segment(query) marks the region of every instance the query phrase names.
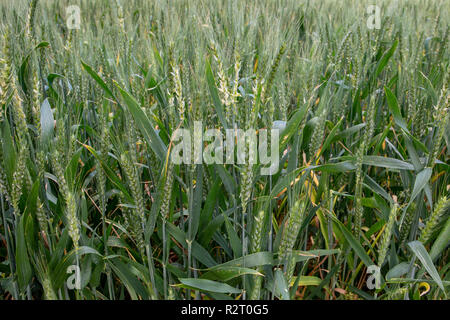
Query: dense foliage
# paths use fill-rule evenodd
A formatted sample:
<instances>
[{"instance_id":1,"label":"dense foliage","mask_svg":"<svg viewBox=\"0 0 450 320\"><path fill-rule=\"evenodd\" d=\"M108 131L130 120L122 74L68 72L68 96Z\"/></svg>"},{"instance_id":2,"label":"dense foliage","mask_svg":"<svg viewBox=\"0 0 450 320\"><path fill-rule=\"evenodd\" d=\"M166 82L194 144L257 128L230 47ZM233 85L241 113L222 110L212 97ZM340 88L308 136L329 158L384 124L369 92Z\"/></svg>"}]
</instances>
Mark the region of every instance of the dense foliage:
<instances>
[{"instance_id":1,"label":"dense foliage","mask_svg":"<svg viewBox=\"0 0 450 320\"><path fill-rule=\"evenodd\" d=\"M449 151L450 141L448 91L449 57L448 45L450 1L375 1L381 17L380 28L368 28L367 20L372 18L366 1L280 1L209 0L51 1L1 1L0 80L0 299L446 299L450 281L447 245L450 239L449 198ZM261 164L176 164L171 160L172 134L178 128L193 129L196 120L206 128L279 129L279 155L279 169L274 175L260 175ZM80 29L67 28L76 23L76 11L65 11L70 4L80 6Z\"/></svg>"}]
</instances>

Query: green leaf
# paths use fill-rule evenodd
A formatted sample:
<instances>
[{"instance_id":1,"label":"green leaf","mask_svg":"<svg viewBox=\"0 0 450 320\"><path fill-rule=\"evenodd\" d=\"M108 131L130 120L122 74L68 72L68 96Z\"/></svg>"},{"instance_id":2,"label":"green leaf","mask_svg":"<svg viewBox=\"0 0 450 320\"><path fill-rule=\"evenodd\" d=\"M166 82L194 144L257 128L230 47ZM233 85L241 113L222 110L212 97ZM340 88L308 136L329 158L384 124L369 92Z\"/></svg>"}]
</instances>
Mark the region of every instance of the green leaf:
<instances>
[{"instance_id":1,"label":"green leaf","mask_svg":"<svg viewBox=\"0 0 450 320\"><path fill-rule=\"evenodd\" d=\"M81 150L80 150L75 153L67 166L65 173L66 179L68 181L66 181L69 185L74 184L76 179L77 169L81 155Z\"/></svg>"},{"instance_id":2,"label":"green leaf","mask_svg":"<svg viewBox=\"0 0 450 320\"><path fill-rule=\"evenodd\" d=\"M25 229L24 225L26 216L24 215L19 217L18 227L16 231L16 258L17 276L21 291L23 291L29 283L31 279L32 275L32 270L29 257L28 258L27 246L25 238Z\"/></svg>"},{"instance_id":3,"label":"green leaf","mask_svg":"<svg viewBox=\"0 0 450 320\"><path fill-rule=\"evenodd\" d=\"M193 289L203 291L219 293L233 293L238 294L242 291L227 284L214 281L205 279L182 278L178 280L182 283L177 285L178 287Z\"/></svg>"},{"instance_id":4,"label":"green leaf","mask_svg":"<svg viewBox=\"0 0 450 320\"><path fill-rule=\"evenodd\" d=\"M386 275L386 280L389 280L393 278L398 278L408 273L410 265L410 264L406 262L403 262L398 264L391 269L390 269Z\"/></svg>"},{"instance_id":5,"label":"green leaf","mask_svg":"<svg viewBox=\"0 0 450 320\"><path fill-rule=\"evenodd\" d=\"M235 191L237 187L235 181L230 174L224 167L223 165L219 164L215 164L214 168L217 170L218 175L219 175L226 190L230 196L232 198L235 193Z\"/></svg>"},{"instance_id":6,"label":"green leaf","mask_svg":"<svg viewBox=\"0 0 450 320\"><path fill-rule=\"evenodd\" d=\"M148 72L145 81L145 85L156 99L162 108L164 108L167 106L167 102L165 97L158 83L152 75L152 74L149 70Z\"/></svg>"},{"instance_id":7,"label":"green leaf","mask_svg":"<svg viewBox=\"0 0 450 320\"><path fill-rule=\"evenodd\" d=\"M81 63L83 67L86 71L100 86L107 94L108 97L113 99L116 101L117 101L116 97L114 95L103 80L91 67L81 60Z\"/></svg>"},{"instance_id":8,"label":"green leaf","mask_svg":"<svg viewBox=\"0 0 450 320\"><path fill-rule=\"evenodd\" d=\"M103 161L101 156L90 146L85 144L82 145L100 162L101 166L110 180L123 194L128 201L132 201L132 198L128 192L127 188L124 186L122 182L112 169Z\"/></svg>"},{"instance_id":9,"label":"green leaf","mask_svg":"<svg viewBox=\"0 0 450 320\"><path fill-rule=\"evenodd\" d=\"M159 136L154 129L152 124L145 113L142 109L139 104L129 93L125 91L116 84L123 98L128 109L132 115L141 132L146 139L149 145L159 158L162 161L164 161L167 155L167 148L164 144Z\"/></svg>"},{"instance_id":10,"label":"green leaf","mask_svg":"<svg viewBox=\"0 0 450 320\"><path fill-rule=\"evenodd\" d=\"M208 267L212 267L218 264L211 256L205 248L200 245L197 241L193 240L192 245L192 255L199 261ZM170 222L166 222L166 225L169 232L175 239L178 242L185 248L187 249L187 237L185 233Z\"/></svg>"},{"instance_id":11,"label":"green leaf","mask_svg":"<svg viewBox=\"0 0 450 320\"><path fill-rule=\"evenodd\" d=\"M397 99L390 89L385 86L384 88L389 109L393 115L396 124L400 126L403 130L408 131L406 122L403 119L398 103Z\"/></svg>"},{"instance_id":12,"label":"green leaf","mask_svg":"<svg viewBox=\"0 0 450 320\"><path fill-rule=\"evenodd\" d=\"M294 276L293 278L292 276L292 281L294 284L297 280L298 278L297 286L317 286L321 284L322 281L323 280L315 276L300 276L299 280L298 277Z\"/></svg>"},{"instance_id":13,"label":"green leaf","mask_svg":"<svg viewBox=\"0 0 450 320\"><path fill-rule=\"evenodd\" d=\"M218 215L213 219L203 228L202 229L199 234L199 242L204 246L208 245L209 241L210 241L214 234L221 226L224 222L224 217L229 215L235 211L237 207L234 207Z\"/></svg>"},{"instance_id":14,"label":"green leaf","mask_svg":"<svg viewBox=\"0 0 450 320\"><path fill-rule=\"evenodd\" d=\"M280 142L279 151L282 152L289 141L294 134L302 134L298 132L298 128L301 122L305 117L307 113L308 109L308 105L304 104L299 110L297 110L288 122L285 128L280 135Z\"/></svg>"},{"instance_id":15,"label":"green leaf","mask_svg":"<svg viewBox=\"0 0 450 320\"><path fill-rule=\"evenodd\" d=\"M27 84L29 77L29 61L33 51L37 50L37 49L49 47L49 43L44 41L40 43L31 50L28 54L23 60L18 73L19 83L21 86L25 94L28 94L28 88Z\"/></svg>"},{"instance_id":16,"label":"green leaf","mask_svg":"<svg viewBox=\"0 0 450 320\"><path fill-rule=\"evenodd\" d=\"M12 183L12 180L16 165L16 158L17 158L12 136L11 131L10 125L7 119L4 119L4 121L0 122L0 125L2 125L2 142L0 147L3 149L3 164L0 158L0 164L2 164L8 179L9 183Z\"/></svg>"},{"instance_id":17,"label":"green leaf","mask_svg":"<svg viewBox=\"0 0 450 320\"><path fill-rule=\"evenodd\" d=\"M223 105L219 97L217 88L215 82L214 76L211 67L210 62L207 58L206 63L206 75L209 91L211 95L213 102L213 104L219 119L223 127L223 128L227 129L228 125L223 112Z\"/></svg>"},{"instance_id":18,"label":"green leaf","mask_svg":"<svg viewBox=\"0 0 450 320\"><path fill-rule=\"evenodd\" d=\"M450 218L447 218L447 220L443 229L437 237L431 248L430 252L430 256L433 261L435 261L439 256L447 247L449 245L450 239Z\"/></svg>"},{"instance_id":19,"label":"green leaf","mask_svg":"<svg viewBox=\"0 0 450 320\"><path fill-rule=\"evenodd\" d=\"M382 167L390 169L407 170L414 170L414 166L411 164L407 162L393 158L384 157L380 156L364 156L363 159L363 164L370 165L377 167Z\"/></svg>"},{"instance_id":20,"label":"green leaf","mask_svg":"<svg viewBox=\"0 0 450 320\"><path fill-rule=\"evenodd\" d=\"M423 282L435 285L437 285L438 284L434 281L429 279L425 279L419 278L420 279L404 278L390 278L392 279L385 281L388 283L406 283L417 284ZM442 281L442 283L444 286L448 286L450 285L450 281Z\"/></svg>"},{"instance_id":21,"label":"green leaf","mask_svg":"<svg viewBox=\"0 0 450 320\"><path fill-rule=\"evenodd\" d=\"M48 142L49 140L52 136L54 128L54 118L52 110L48 100L48 98L46 98L42 104L41 107L41 115L40 119L41 133L41 138L44 143Z\"/></svg>"},{"instance_id":22,"label":"green leaf","mask_svg":"<svg viewBox=\"0 0 450 320\"><path fill-rule=\"evenodd\" d=\"M341 118L338 122L333 128L328 135L324 143L323 144L321 149L320 152L317 157L320 158L320 157L323 153L331 144L332 142L335 138L337 134L337 132L340 126L343 121L344 117L341 117Z\"/></svg>"},{"instance_id":23,"label":"green leaf","mask_svg":"<svg viewBox=\"0 0 450 320\"><path fill-rule=\"evenodd\" d=\"M290 299L289 294L288 285L281 269L276 269L275 274L273 291L275 295L281 297L283 301L284 300L288 300Z\"/></svg>"},{"instance_id":24,"label":"green leaf","mask_svg":"<svg viewBox=\"0 0 450 320\"><path fill-rule=\"evenodd\" d=\"M413 202L414 200L427 184L430 178L432 173L432 169L430 168L424 168L422 171L417 174L414 185L413 192L412 190L410 201L409 199L409 204Z\"/></svg>"},{"instance_id":25,"label":"green leaf","mask_svg":"<svg viewBox=\"0 0 450 320\"><path fill-rule=\"evenodd\" d=\"M248 268L241 267L225 266L215 267L208 269L209 271L202 275L201 278L204 279L224 281L228 281L232 279L240 276L245 275L264 276L256 270Z\"/></svg>"},{"instance_id":26,"label":"green leaf","mask_svg":"<svg viewBox=\"0 0 450 320\"><path fill-rule=\"evenodd\" d=\"M423 72L419 71L418 74L421 76L425 83L425 86L429 95L432 97L432 101L433 105L436 105L438 101L439 97L438 94L434 88L433 85L430 80Z\"/></svg>"},{"instance_id":27,"label":"green leaf","mask_svg":"<svg viewBox=\"0 0 450 320\"><path fill-rule=\"evenodd\" d=\"M31 190L28 194L26 207L23 214L25 218L25 239L27 246L29 255L36 249L36 231L34 225L35 220L36 222L36 210L37 202L39 191L40 183L39 179L36 179L32 186Z\"/></svg>"},{"instance_id":28,"label":"green leaf","mask_svg":"<svg viewBox=\"0 0 450 320\"><path fill-rule=\"evenodd\" d=\"M197 234L200 221L201 211L203 196L203 166L197 166L196 170L197 174L195 186L193 198L192 211L189 216L190 221L191 225L189 237L191 240L195 239Z\"/></svg>"},{"instance_id":29,"label":"green leaf","mask_svg":"<svg viewBox=\"0 0 450 320\"><path fill-rule=\"evenodd\" d=\"M67 269L70 265L75 264L77 256L80 257L86 254L92 254L97 256L102 257L102 256L98 251L91 247L87 246L83 246L78 248L78 250L72 250L61 259L56 261L57 264L54 269L52 275L53 282L55 289L59 289L63 284L67 277Z\"/></svg>"},{"instance_id":30,"label":"green leaf","mask_svg":"<svg viewBox=\"0 0 450 320\"><path fill-rule=\"evenodd\" d=\"M348 137L358 132L367 125L365 124L367 123L363 123L356 125L344 130L340 132L332 139L332 143L343 139Z\"/></svg>"},{"instance_id":31,"label":"green leaf","mask_svg":"<svg viewBox=\"0 0 450 320\"><path fill-rule=\"evenodd\" d=\"M438 285L445 294L444 286L438 272L435 267L430 256L423 245L420 241L413 241L408 243L409 247L412 251L422 263L422 264L429 274Z\"/></svg>"},{"instance_id":32,"label":"green leaf","mask_svg":"<svg viewBox=\"0 0 450 320\"><path fill-rule=\"evenodd\" d=\"M340 250L338 249L332 249L328 250L322 249L318 249L316 250L303 251L299 250L293 250L291 256L297 262L306 261L313 258L317 258L321 256L336 254L340 252Z\"/></svg>"},{"instance_id":33,"label":"green leaf","mask_svg":"<svg viewBox=\"0 0 450 320\"><path fill-rule=\"evenodd\" d=\"M334 215L330 214L327 215L333 220L333 221L342 233L349 244L367 267L368 267L375 264L370 258L360 243L352 234L347 228L347 227L340 222Z\"/></svg>"},{"instance_id":34,"label":"green leaf","mask_svg":"<svg viewBox=\"0 0 450 320\"><path fill-rule=\"evenodd\" d=\"M214 209L219 195L220 187L220 179L217 178L209 191L204 205L202 209L200 220L200 230L204 230L205 227L213 220L212 218ZM200 234L201 236L201 231Z\"/></svg>"},{"instance_id":35,"label":"green leaf","mask_svg":"<svg viewBox=\"0 0 450 320\"><path fill-rule=\"evenodd\" d=\"M336 173L352 171L356 169L356 166L350 161L345 161L341 162L335 163L330 163L317 166L313 166L309 167L309 169L313 169L317 171L321 171L325 172Z\"/></svg>"},{"instance_id":36,"label":"green leaf","mask_svg":"<svg viewBox=\"0 0 450 320\"><path fill-rule=\"evenodd\" d=\"M267 208L269 205L271 200L275 198L281 191L289 186L294 182L294 184L297 183L296 178L299 173L305 169L302 167L298 168L293 171L286 174L280 179L272 189L271 193L270 194L267 198L265 202L265 206L263 209Z\"/></svg>"},{"instance_id":37,"label":"green leaf","mask_svg":"<svg viewBox=\"0 0 450 320\"><path fill-rule=\"evenodd\" d=\"M414 170L414 166L408 162L393 158L384 157L380 156L363 156L363 164L377 167L381 167L396 170L407 170L411 171ZM343 160L347 160L343 162L351 161L352 163L356 163L356 156L342 156L337 159Z\"/></svg>"},{"instance_id":38,"label":"green leaf","mask_svg":"<svg viewBox=\"0 0 450 320\"><path fill-rule=\"evenodd\" d=\"M242 245L240 240L235 230L229 221L228 217L224 215L225 224L231 247L236 258L242 256Z\"/></svg>"},{"instance_id":39,"label":"green leaf","mask_svg":"<svg viewBox=\"0 0 450 320\"><path fill-rule=\"evenodd\" d=\"M391 196L375 181L369 176L366 174L365 173L364 180L364 184L375 193L389 201L390 204L394 204L394 202Z\"/></svg>"},{"instance_id":40,"label":"green leaf","mask_svg":"<svg viewBox=\"0 0 450 320\"><path fill-rule=\"evenodd\" d=\"M164 170L162 170L160 180L159 178L157 189L157 195L151 207L150 213L147 219L147 222L145 226L145 242L149 242L152 234L153 234L156 223L157 218L159 214L162 203L162 199L167 196L172 196L170 195L164 195L166 182L167 181L168 175L167 169L169 165L168 162L171 159L167 158L166 159L163 166Z\"/></svg>"},{"instance_id":41,"label":"green leaf","mask_svg":"<svg viewBox=\"0 0 450 320\"><path fill-rule=\"evenodd\" d=\"M376 68L375 74L375 78L377 78L379 74L380 74L387 64L390 58L391 58L395 51L398 44L398 40L395 40L393 44L390 49L385 52L379 62Z\"/></svg>"},{"instance_id":42,"label":"green leaf","mask_svg":"<svg viewBox=\"0 0 450 320\"><path fill-rule=\"evenodd\" d=\"M213 268L220 268L226 266L246 267L249 268L266 265L272 266L274 263L273 254L270 252L264 251L266 252L259 252L247 255L224 263L216 266Z\"/></svg>"},{"instance_id":43,"label":"green leaf","mask_svg":"<svg viewBox=\"0 0 450 320\"><path fill-rule=\"evenodd\" d=\"M114 272L119 278L125 286L130 295L132 300L138 300L139 297L146 300L149 296L144 286L138 279L131 271L129 265L124 264L117 258L113 260L107 260L109 265Z\"/></svg>"}]
</instances>

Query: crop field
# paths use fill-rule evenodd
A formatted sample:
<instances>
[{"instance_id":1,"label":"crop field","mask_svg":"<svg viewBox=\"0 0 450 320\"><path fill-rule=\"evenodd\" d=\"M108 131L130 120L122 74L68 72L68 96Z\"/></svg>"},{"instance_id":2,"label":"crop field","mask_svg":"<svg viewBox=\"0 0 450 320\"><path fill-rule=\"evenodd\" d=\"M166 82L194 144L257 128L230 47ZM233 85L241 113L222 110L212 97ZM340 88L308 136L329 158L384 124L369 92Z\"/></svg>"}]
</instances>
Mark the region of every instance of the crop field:
<instances>
[{"instance_id":1,"label":"crop field","mask_svg":"<svg viewBox=\"0 0 450 320\"><path fill-rule=\"evenodd\" d=\"M408 1L184 0L63 0L0 1L0 300L446 300L449 296L450 188L449 61L449 1Z\"/></svg>"}]
</instances>

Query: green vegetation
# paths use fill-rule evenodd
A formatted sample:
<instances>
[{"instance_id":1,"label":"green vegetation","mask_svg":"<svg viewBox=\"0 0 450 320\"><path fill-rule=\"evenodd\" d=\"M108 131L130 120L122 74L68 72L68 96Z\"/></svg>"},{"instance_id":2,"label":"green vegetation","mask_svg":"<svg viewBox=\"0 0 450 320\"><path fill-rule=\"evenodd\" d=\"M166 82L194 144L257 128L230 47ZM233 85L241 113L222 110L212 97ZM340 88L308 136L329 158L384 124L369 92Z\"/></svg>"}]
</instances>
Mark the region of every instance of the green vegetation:
<instances>
[{"instance_id":1,"label":"green vegetation","mask_svg":"<svg viewBox=\"0 0 450 320\"><path fill-rule=\"evenodd\" d=\"M449 1L375 1L380 8L381 28L369 29L366 1L305 1L183 0L75 1L1 1L0 50L0 299L417 299L447 299L449 289L450 193L449 64ZM193 129L195 121L201 121L204 128L281 128L279 142L280 169L273 175L260 175L261 164L176 164L171 161L172 135L177 128ZM80 29L69 29L67 22L76 23L76 12L65 12L69 4L80 7ZM378 289L367 285L377 273L368 273L373 267L381 269Z\"/></svg>"}]
</instances>

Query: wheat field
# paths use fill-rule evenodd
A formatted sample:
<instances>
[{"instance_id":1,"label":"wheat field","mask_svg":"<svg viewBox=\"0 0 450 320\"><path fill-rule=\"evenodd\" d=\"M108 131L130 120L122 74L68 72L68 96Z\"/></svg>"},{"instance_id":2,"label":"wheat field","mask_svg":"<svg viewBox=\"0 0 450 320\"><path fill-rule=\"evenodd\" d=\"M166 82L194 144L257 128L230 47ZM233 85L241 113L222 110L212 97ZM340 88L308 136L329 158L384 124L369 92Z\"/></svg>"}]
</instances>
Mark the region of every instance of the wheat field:
<instances>
[{"instance_id":1,"label":"wheat field","mask_svg":"<svg viewBox=\"0 0 450 320\"><path fill-rule=\"evenodd\" d=\"M449 25L450 1L341 1L147 0L1 1L0 37L0 300L155 300L282 300L447 300L450 282L449 253L450 229ZM177 163L174 150L181 148L174 136L180 130L197 142L197 124L227 138L211 154L225 161L206 162L202 156ZM272 132L266 144L258 143L259 152L266 150L275 169L266 175L267 162L238 161L257 145L244 142L241 150L235 144L244 130L253 130L260 139L263 132ZM190 155L208 144L203 140L182 150L182 157Z\"/></svg>"}]
</instances>

